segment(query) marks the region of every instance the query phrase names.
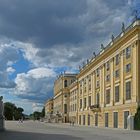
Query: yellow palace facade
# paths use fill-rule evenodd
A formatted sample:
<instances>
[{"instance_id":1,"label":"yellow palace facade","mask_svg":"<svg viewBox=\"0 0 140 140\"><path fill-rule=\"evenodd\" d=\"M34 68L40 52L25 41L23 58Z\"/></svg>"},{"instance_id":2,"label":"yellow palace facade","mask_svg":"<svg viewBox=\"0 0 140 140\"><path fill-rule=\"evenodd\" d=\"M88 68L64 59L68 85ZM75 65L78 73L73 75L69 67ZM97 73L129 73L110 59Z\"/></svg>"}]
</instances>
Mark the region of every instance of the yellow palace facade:
<instances>
[{"instance_id":1,"label":"yellow palace facade","mask_svg":"<svg viewBox=\"0 0 140 140\"><path fill-rule=\"evenodd\" d=\"M92 58L87 61L80 69L79 74L69 74L60 75L58 79L54 82L54 95L53 102L54 100L53 114L60 115L62 122L66 122L73 121L81 125L86 125L102 127L119 128L128 128L127 120L128 116L135 116L137 109L140 105L140 43L140 20L135 20L129 27L125 28L123 23L122 31L115 39L113 35L111 42L105 47L101 44L101 49L98 55L94 53Z\"/></svg>"},{"instance_id":2,"label":"yellow palace facade","mask_svg":"<svg viewBox=\"0 0 140 140\"><path fill-rule=\"evenodd\" d=\"M79 125L87 125L103 127L120 128L127 128L127 117L130 115L135 115L137 109L140 103L140 44L140 21L136 20L126 29L123 28L121 34L115 38L112 35L112 40L110 44L105 48L101 44L101 50L99 54L91 59L86 61L88 62L80 68L80 72L77 77L79 85L78 110L78 115L77 120Z\"/></svg>"}]
</instances>

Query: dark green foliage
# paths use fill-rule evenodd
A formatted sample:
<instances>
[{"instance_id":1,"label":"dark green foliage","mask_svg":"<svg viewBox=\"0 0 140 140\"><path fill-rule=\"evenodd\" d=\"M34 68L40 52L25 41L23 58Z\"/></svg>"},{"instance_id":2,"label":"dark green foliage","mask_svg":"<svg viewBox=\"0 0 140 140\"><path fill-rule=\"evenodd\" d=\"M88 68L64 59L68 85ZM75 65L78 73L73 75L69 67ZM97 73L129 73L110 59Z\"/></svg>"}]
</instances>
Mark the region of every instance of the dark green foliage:
<instances>
[{"instance_id":1,"label":"dark green foliage","mask_svg":"<svg viewBox=\"0 0 140 140\"><path fill-rule=\"evenodd\" d=\"M42 116L41 112L35 111L33 114L33 116L35 120L39 120Z\"/></svg>"},{"instance_id":2,"label":"dark green foliage","mask_svg":"<svg viewBox=\"0 0 140 140\"><path fill-rule=\"evenodd\" d=\"M44 106L41 112L37 111L33 112L34 113L29 115L30 119L36 120L40 120L40 119L45 117L45 108Z\"/></svg>"},{"instance_id":3,"label":"dark green foliage","mask_svg":"<svg viewBox=\"0 0 140 140\"><path fill-rule=\"evenodd\" d=\"M140 107L138 107L137 112L135 115L134 120L134 126L135 130L140 130Z\"/></svg>"},{"instance_id":4,"label":"dark green foliage","mask_svg":"<svg viewBox=\"0 0 140 140\"><path fill-rule=\"evenodd\" d=\"M16 107L15 104L9 102L5 102L7 103L4 103L4 115L7 120L14 120L12 119L18 120L24 117L23 114L23 110L24 112L23 108L19 107Z\"/></svg>"}]
</instances>

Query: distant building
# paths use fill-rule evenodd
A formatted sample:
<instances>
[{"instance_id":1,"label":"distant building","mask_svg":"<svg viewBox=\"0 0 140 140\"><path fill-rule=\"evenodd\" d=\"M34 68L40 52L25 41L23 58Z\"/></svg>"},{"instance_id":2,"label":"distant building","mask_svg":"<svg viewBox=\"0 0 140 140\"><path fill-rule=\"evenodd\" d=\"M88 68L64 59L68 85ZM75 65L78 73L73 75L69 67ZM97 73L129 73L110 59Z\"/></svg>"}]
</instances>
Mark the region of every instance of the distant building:
<instances>
[{"instance_id":1,"label":"distant building","mask_svg":"<svg viewBox=\"0 0 140 140\"><path fill-rule=\"evenodd\" d=\"M4 108L3 104L2 97L0 97L0 130L3 130L4 128L4 118L3 114Z\"/></svg>"},{"instance_id":2,"label":"distant building","mask_svg":"<svg viewBox=\"0 0 140 140\"><path fill-rule=\"evenodd\" d=\"M65 74L61 74L55 82L54 85L54 113L56 116L56 122L69 122L69 99L70 93L69 86L70 86L72 82L76 80L76 74L75 74L63 73Z\"/></svg>"},{"instance_id":3,"label":"distant building","mask_svg":"<svg viewBox=\"0 0 140 140\"><path fill-rule=\"evenodd\" d=\"M47 122L49 122L53 121L53 98L48 100L47 101L45 105L45 117L47 120Z\"/></svg>"}]
</instances>

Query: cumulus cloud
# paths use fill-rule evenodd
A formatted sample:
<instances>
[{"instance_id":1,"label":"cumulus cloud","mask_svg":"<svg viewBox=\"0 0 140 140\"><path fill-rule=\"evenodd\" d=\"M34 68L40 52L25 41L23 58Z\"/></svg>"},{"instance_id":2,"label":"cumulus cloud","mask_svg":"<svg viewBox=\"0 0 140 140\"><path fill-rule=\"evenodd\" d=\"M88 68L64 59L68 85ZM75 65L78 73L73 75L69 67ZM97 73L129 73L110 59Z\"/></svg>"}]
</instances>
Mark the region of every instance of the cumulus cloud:
<instances>
[{"instance_id":1,"label":"cumulus cloud","mask_svg":"<svg viewBox=\"0 0 140 140\"><path fill-rule=\"evenodd\" d=\"M15 72L15 69L11 67L8 67L6 71L11 74Z\"/></svg>"},{"instance_id":2,"label":"cumulus cloud","mask_svg":"<svg viewBox=\"0 0 140 140\"><path fill-rule=\"evenodd\" d=\"M44 105L37 103L32 103L32 106L33 112L36 111L41 111L42 110L42 106Z\"/></svg>"},{"instance_id":3,"label":"cumulus cloud","mask_svg":"<svg viewBox=\"0 0 140 140\"><path fill-rule=\"evenodd\" d=\"M53 83L54 77L55 79L56 74L52 69L48 68L36 68L31 70L26 73L24 73L18 74L15 80L16 86L15 94L21 98L30 100L31 101L35 101L40 103L44 102L47 98L51 97L53 93L52 89Z\"/></svg>"}]
</instances>

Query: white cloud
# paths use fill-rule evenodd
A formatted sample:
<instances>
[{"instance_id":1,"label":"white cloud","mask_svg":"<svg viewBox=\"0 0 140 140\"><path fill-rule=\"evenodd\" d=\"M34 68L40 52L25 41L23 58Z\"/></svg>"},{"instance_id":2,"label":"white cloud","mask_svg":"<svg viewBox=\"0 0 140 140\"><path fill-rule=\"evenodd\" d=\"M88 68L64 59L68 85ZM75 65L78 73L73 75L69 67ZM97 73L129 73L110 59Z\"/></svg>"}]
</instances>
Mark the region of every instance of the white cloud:
<instances>
[{"instance_id":1,"label":"white cloud","mask_svg":"<svg viewBox=\"0 0 140 140\"><path fill-rule=\"evenodd\" d=\"M8 67L6 71L11 74L15 72L15 69L11 67Z\"/></svg>"},{"instance_id":2,"label":"white cloud","mask_svg":"<svg viewBox=\"0 0 140 140\"><path fill-rule=\"evenodd\" d=\"M36 103L32 103L32 108L34 113L34 111L39 111L40 112L42 110L43 104Z\"/></svg>"},{"instance_id":3,"label":"white cloud","mask_svg":"<svg viewBox=\"0 0 140 140\"><path fill-rule=\"evenodd\" d=\"M34 44L26 43L24 44L23 42L22 46L24 53L24 58L31 62L35 64L34 60L38 60L36 58L37 51L38 53L38 48L36 48L32 45Z\"/></svg>"},{"instance_id":4,"label":"white cloud","mask_svg":"<svg viewBox=\"0 0 140 140\"><path fill-rule=\"evenodd\" d=\"M27 73L27 75L32 77L36 79L40 78L49 77L55 77L56 75L56 74L52 69L40 67L41 68L38 68L31 70Z\"/></svg>"},{"instance_id":5,"label":"white cloud","mask_svg":"<svg viewBox=\"0 0 140 140\"><path fill-rule=\"evenodd\" d=\"M26 73L17 74L17 76L15 80L16 85L17 84L15 92L16 95L21 98L31 100L29 101L44 102L48 97L52 96L52 92L53 82L56 75L56 74L52 69L48 68L36 68L31 70Z\"/></svg>"}]
</instances>

